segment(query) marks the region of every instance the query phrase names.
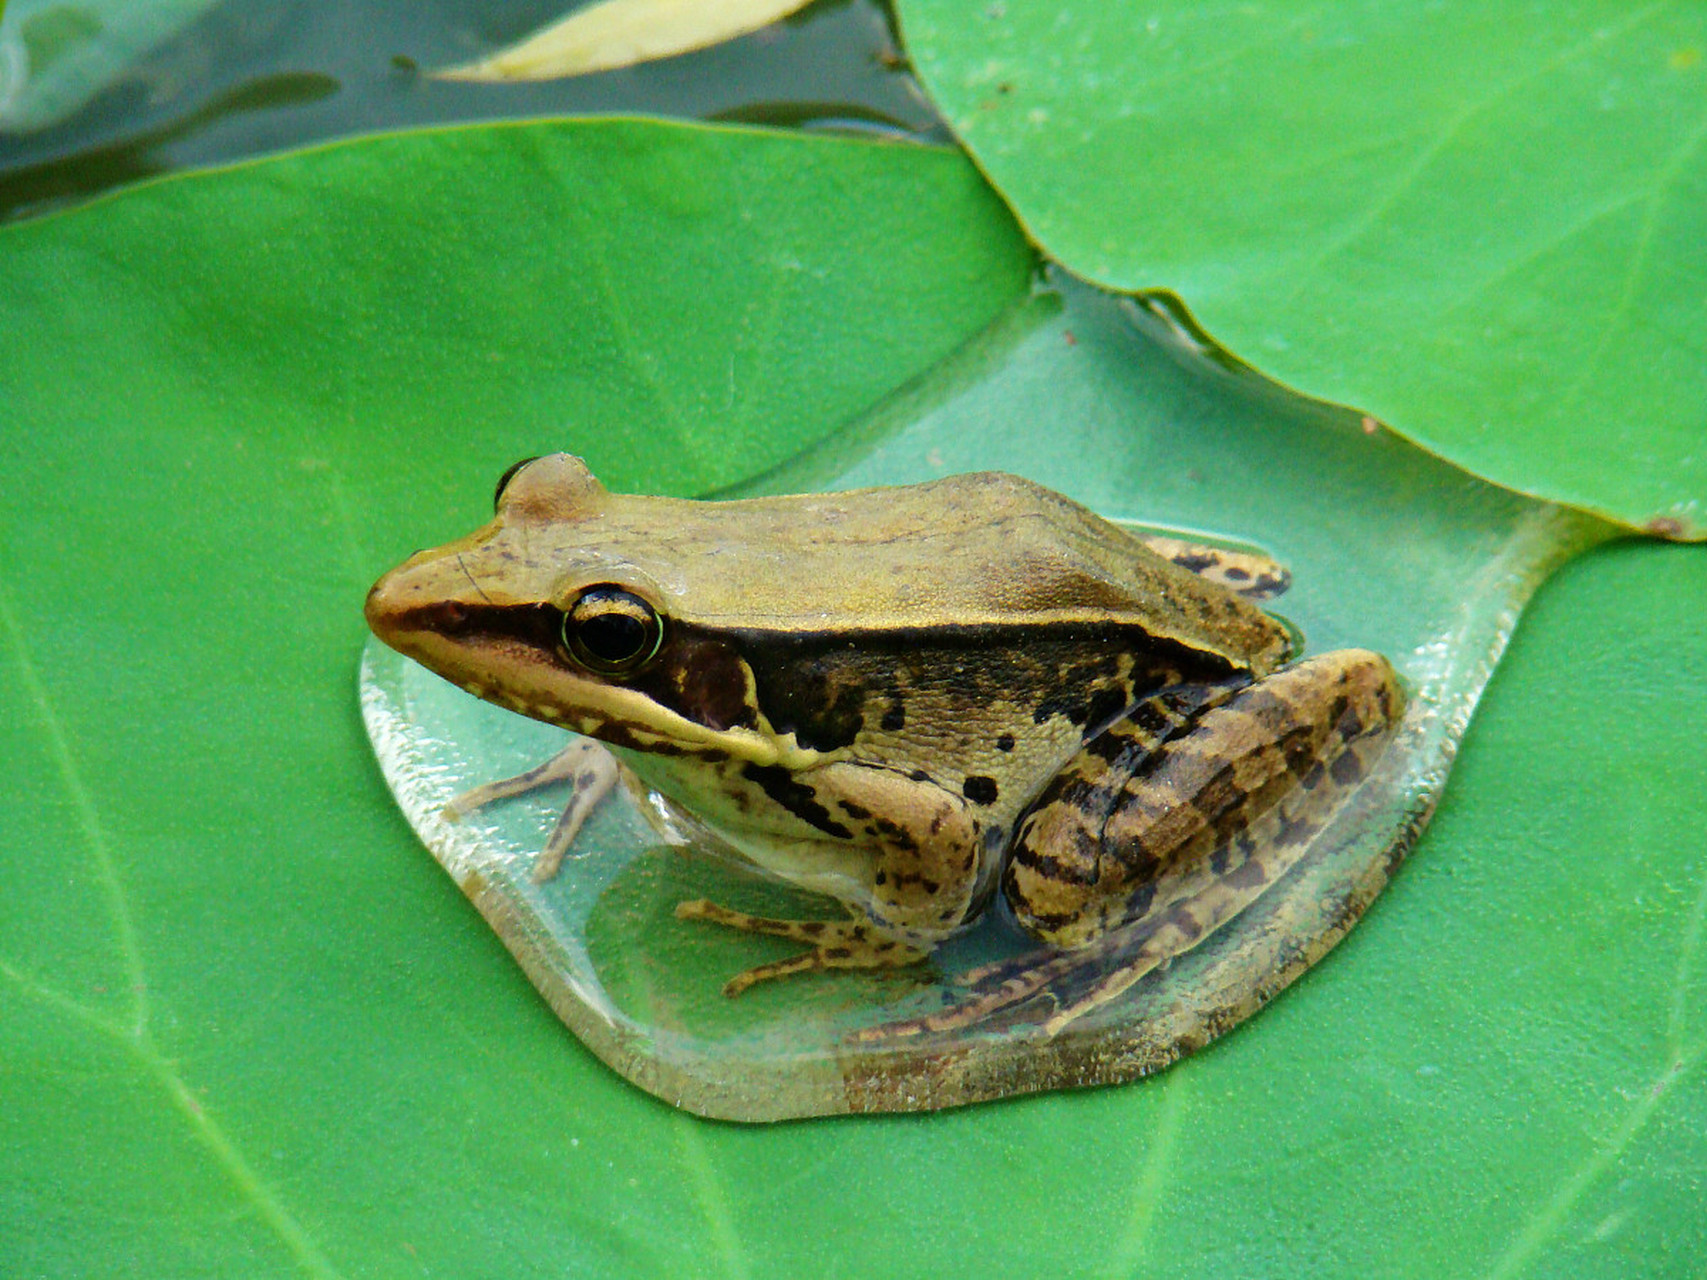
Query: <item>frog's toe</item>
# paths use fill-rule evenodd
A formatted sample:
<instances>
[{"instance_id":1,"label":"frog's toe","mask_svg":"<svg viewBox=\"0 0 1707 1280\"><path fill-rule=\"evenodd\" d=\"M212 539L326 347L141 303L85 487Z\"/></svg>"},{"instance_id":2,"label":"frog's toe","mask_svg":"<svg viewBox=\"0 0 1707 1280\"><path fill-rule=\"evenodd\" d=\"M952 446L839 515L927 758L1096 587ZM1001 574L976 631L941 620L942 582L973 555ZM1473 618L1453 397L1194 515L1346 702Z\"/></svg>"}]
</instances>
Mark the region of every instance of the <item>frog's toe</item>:
<instances>
[{"instance_id":1,"label":"frog's toe","mask_svg":"<svg viewBox=\"0 0 1707 1280\"><path fill-rule=\"evenodd\" d=\"M602 785L600 796L616 781L617 773L616 760L601 746L592 740L577 738L541 765L509 778L502 779L467 790L454 797L444 808L445 817L454 821L498 801L529 793L566 781L574 781L578 793Z\"/></svg>"},{"instance_id":2,"label":"frog's toe","mask_svg":"<svg viewBox=\"0 0 1707 1280\"><path fill-rule=\"evenodd\" d=\"M861 921L796 921L751 915L702 899L680 902L674 911L678 919L697 919L748 932L812 944L807 951L750 968L732 978L723 988L724 995L734 997L757 983L794 974L829 969L875 969L907 966L927 958L928 951L880 934L871 924Z\"/></svg>"},{"instance_id":3,"label":"frog's toe","mask_svg":"<svg viewBox=\"0 0 1707 1280\"><path fill-rule=\"evenodd\" d=\"M746 932L786 938L798 941L816 943L825 940L829 933L851 922L807 921L788 920L753 915L731 909L705 899L681 901L675 909L676 918L684 920L701 920Z\"/></svg>"},{"instance_id":4,"label":"frog's toe","mask_svg":"<svg viewBox=\"0 0 1707 1280\"><path fill-rule=\"evenodd\" d=\"M595 741L577 738L544 763L521 774L467 790L454 797L442 810L447 821L455 822L493 803L530 793L565 781L573 783L572 793L533 867L531 878L537 883L549 882L558 872L584 822L613 789L623 772L615 758Z\"/></svg>"},{"instance_id":5,"label":"frog's toe","mask_svg":"<svg viewBox=\"0 0 1707 1280\"><path fill-rule=\"evenodd\" d=\"M722 989L726 996L737 996L756 983L799 973L833 969L870 969L903 967L921 962L929 956L925 950L895 940L878 938L867 942L816 946L807 951L745 970L728 981Z\"/></svg>"}]
</instances>

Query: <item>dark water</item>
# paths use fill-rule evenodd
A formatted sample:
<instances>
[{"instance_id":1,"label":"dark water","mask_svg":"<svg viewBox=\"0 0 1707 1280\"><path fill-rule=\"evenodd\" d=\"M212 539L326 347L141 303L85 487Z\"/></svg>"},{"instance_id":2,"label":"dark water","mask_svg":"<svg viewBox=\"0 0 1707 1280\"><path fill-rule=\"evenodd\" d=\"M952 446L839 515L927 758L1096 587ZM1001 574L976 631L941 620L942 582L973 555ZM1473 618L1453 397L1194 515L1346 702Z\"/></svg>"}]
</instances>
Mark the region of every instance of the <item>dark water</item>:
<instances>
[{"instance_id":1,"label":"dark water","mask_svg":"<svg viewBox=\"0 0 1707 1280\"><path fill-rule=\"evenodd\" d=\"M633 68L537 85L473 85L432 81L423 71L461 63L513 43L575 7L573 0L298 0L227 0L145 56L71 118L35 133L0 133L0 222L36 215L149 176L296 147L347 134L478 119L591 114L646 114L823 129L895 132L946 140L942 127L897 58L890 16L876 0L821 0L779 25L715 48Z\"/></svg>"}]
</instances>

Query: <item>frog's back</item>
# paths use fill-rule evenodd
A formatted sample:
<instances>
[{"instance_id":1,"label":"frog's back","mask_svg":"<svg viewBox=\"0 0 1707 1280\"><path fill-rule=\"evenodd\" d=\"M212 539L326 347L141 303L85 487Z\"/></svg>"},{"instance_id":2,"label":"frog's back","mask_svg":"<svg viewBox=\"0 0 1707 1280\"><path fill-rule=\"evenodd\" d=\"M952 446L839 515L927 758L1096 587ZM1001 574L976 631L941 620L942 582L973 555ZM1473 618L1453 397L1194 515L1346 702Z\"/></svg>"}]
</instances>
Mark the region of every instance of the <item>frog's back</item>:
<instances>
[{"instance_id":1,"label":"frog's back","mask_svg":"<svg viewBox=\"0 0 1707 1280\"><path fill-rule=\"evenodd\" d=\"M1197 653L1223 654L1239 665L1266 671L1285 659L1291 640L1281 624L1239 597L1154 553L1136 538L1070 499L1018 476L984 471L910 486L711 502L609 494L592 481L571 520L553 520L562 565L609 566L616 558L660 584L672 617L707 628L775 630L832 641L838 633L1010 630L1014 626L1135 630Z\"/></svg>"}]
</instances>

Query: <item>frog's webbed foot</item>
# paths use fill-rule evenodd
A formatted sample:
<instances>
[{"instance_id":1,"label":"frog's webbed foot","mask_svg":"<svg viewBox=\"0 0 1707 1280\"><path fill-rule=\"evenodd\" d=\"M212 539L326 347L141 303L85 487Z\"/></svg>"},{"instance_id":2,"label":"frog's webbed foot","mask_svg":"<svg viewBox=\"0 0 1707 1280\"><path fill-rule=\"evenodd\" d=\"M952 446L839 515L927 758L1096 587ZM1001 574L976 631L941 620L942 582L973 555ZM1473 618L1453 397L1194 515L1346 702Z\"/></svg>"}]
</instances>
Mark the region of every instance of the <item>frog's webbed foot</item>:
<instances>
[{"instance_id":1,"label":"frog's webbed foot","mask_svg":"<svg viewBox=\"0 0 1707 1280\"><path fill-rule=\"evenodd\" d=\"M881 1024L858 1033L855 1038L865 1043L947 1033L1003 1020L1029 1023L1051 1038L1082 1017L1114 1000L1142 979L1163 968L1241 912L1276 878L1291 867L1289 858L1258 858L1247 864L1248 886L1239 893L1209 893L1177 904L1164 914L1142 918L1072 950L1036 949L963 975L957 984L962 993L941 1010L923 1016Z\"/></svg>"},{"instance_id":2,"label":"frog's webbed foot","mask_svg":"<svg viewBox=\"0 0 1707 1280\"><path fill-rule=\"evenodd\" d=\"M1042 947L961 975L951 985L963 992L942 1009L928 1015L883 1023L856 1033L854 1039L863 1043L945 1033L985 1023L1006 1011L1020 1011L1065 974L1067 964L1078 957Z\"/></svg>"},{"instance_id":3,"label":"frog's webbed foot","mask_svg":"<svg viewBox=\"0 0 1707 1280\"><path fill-rule=\"evenodd\" d=\"M459 794L445 808L445 815L453 821L488 805L565 781L573 782L573 793L536 860L531 875L536 884L553 880L585 821L621 777L621 767L610 753L593 740L577 738L545 763L514 777L498 780Z\"/></svg>"},{"instance_id":4,"label":"frog's webbed foot","mask_svg":"<svg viewBox=\"0 0 1707 1280\"><path fill-rule=\"evenodd\" d=\"M674 911L678 919L702 920L743 931L808 943L810 950L751 968L730 979L723 988L724 995L734 997L756 983L799 973L830 969L868 969L902 967L923 961L930 952L884 935L868 921L795 921L756 916L726 908L704 899L680 902Z\"/></svg>"}]
</instances>

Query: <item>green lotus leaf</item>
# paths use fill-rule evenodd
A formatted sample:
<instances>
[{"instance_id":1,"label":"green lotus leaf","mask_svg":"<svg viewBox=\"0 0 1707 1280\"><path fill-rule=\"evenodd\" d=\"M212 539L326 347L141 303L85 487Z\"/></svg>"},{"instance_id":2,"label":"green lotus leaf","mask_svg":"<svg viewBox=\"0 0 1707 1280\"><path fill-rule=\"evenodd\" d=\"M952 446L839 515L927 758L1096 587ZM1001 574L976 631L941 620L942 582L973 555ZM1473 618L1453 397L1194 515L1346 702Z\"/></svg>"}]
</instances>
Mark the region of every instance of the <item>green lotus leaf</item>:
<instances>
[{"instance_id":1,"label":"green lotus leaf","mask_svg":"<svg viewBox=\"0 0 1707 1280\"><path fill-rule=\"evenodd\" d=\"M1509 487L1583 507L1668 537L1707 538L1707 152L1700 104L1707 86L1707 16L1699 6L1582 0L1536 8L1512 3L1429 7L1347 0L1303 6L1044 6L974 0L901 0L907 49L933 100L1039 245L1074 272L1112 288L1172 290L1220 345L1303 393L1366 411L1433 451Z\"/></svg>"},{"instance_id":2,"label":"green lotus leaf","mask_svg":"<svg viewBox=\"0 0 1707 1280\"><path fill-rule=\"evenodd\" d=\"M1182 519L1207 494L1235 534L1247 495L1300 516L1285 554L1331 563L1341 525L1323 521L1325 470L1277 452L1284 437L1336 459L1404 447L1314 407L1257 392L1175 345L1088 327L1029 298L1030 255L961 158L929 149L629 122L511 126L375 138L147 186L0 233L0 756L10 777L0 860L0 1233L9 1272L31 1276L608 1276L1369 1274L1685 1275L1707 1248L1697 1186L1707 1130L1698 744L1707 733L1703 559L1685 548L1614 544L1570 565L1542 594L1489 691L1431 832L1352 938L1249 1025L1152 1081L921 1116L743 1127L702 1121L660 1103L609 1072L567 1033L394 809L363 735L354 697L363 592L381 569L482 519L496 474L517 456L574 447L614 486L681 493L886 467L893 478L996 459L1125 514ZM1521 502L1422 460L1381 505L1403 559L1408 506L1438 489L1484 496L1428 517L1472 554ZM1195 433L1219 454L1209 470L1143 450ZM1372 613L1402 627L1406 583L1370 582Z\"/></svg>"}]
</instances>

